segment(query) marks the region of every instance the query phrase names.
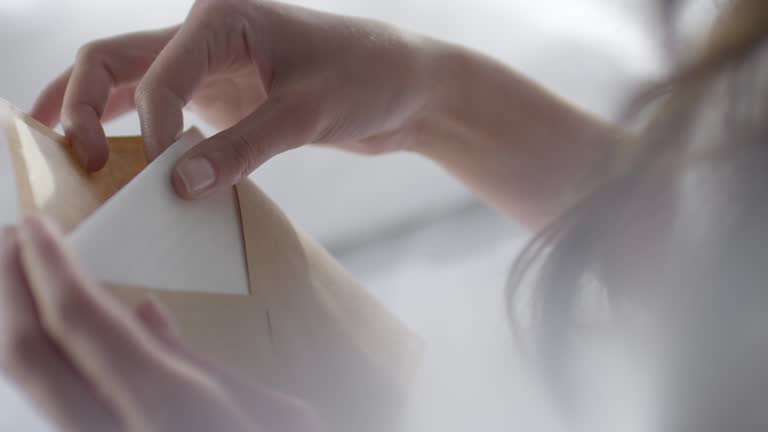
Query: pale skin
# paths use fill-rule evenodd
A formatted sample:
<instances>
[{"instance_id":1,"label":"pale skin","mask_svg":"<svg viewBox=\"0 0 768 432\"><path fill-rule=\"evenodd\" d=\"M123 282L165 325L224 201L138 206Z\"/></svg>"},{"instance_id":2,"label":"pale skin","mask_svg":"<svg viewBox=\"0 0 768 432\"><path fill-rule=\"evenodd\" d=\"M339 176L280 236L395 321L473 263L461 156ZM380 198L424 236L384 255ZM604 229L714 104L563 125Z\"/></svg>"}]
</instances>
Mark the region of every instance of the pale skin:
<instances>
[{"instance_id":1,"label":"pale skin","mask_svg":"<svg viewBox=\"0 0 768 432\"><path fill-rule=\"evenodd\" d=\"M180 197L200 199L212 191L234 185L274 155L312 142L367 154L401 151L417 152L440 163L491 204L533 228L540 228L582 197L599 179L601 162L609 157L619 135L614 129L573 108L499 62L458 46L407 33L378 22L331 15L271 2L250 0L198 0L183 25L167 29L119 36L86 44L80 51L73 66L44 89L30 114L50 127L61 123L87 169L98 170L109 156L102 123L137 110L150 157L155 157L174 141L183 128L182 109L192 110L221 131L180 158L171 180ZM322 430L321 421L301 402L220 370L184 349L158 305L148 301L132 314L119 308L94 285L69 255L54 228L32 216L17 227L5 228L0 239L1 352L5 370L53 422L63 430L131 430L154 431L199 430L249 430L305 432ZM176 402L157 410L159 397Z\"/></svg>"}]
</instances>

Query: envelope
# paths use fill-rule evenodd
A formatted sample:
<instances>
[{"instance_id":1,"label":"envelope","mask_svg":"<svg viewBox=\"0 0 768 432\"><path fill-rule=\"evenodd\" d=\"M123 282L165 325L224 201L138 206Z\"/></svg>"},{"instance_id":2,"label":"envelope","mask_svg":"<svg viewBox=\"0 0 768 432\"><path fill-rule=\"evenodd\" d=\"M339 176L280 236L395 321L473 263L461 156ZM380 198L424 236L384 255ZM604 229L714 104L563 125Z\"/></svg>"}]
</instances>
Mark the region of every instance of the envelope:
<instances>
[{"instance_id":1,"label":"envelope","mask_svg":"<svg viewBox=\"0 0 768 432\"><path fill-rule=\"evenodd\" d=\"M134 286L102 280L103 287L127 305L134 305L152 295L172 312L187 343L198 352L251 378L303 399L315 408L334 431L392 430L407 399L409 383L418 368L422 352L422 341L381 305L362 287L315 241L287 218L273 202L249 179L234 187L238 220L234 222L242 238L242 250L228 251L235 253L247 284L242 294L172 290L156 286ZM88 174L81 169L66 139L16 110L5 123L4 133L14 168L20 208L24 211L39 211L58 222L66 233L71 233L98 215L100 209L128 193L129 186L147 167L141 137L117 137L109 139L110 157L106 167L96 173ZM96 250L105 258L122 250L123 244L111 244L108 250ZM116 265L132 266L131 261ZM130 211L142 212L141 207Z\"/></svg>"}]
</instances>

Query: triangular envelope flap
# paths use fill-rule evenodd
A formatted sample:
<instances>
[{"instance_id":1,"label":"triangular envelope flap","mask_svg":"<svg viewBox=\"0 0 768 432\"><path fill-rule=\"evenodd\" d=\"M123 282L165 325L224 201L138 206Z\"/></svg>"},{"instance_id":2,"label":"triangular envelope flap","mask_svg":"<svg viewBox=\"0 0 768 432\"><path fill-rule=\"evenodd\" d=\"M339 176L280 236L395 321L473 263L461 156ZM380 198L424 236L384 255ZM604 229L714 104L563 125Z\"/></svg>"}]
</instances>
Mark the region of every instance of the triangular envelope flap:
<instances>
[{"instance_id":1,"label":"triangular envelope flap","mask_svg":"<svg viewBox=\"0 0 768 432\"><path fill-rule=\"evenodd\" d=\"M69 236L70 243L88 270L101 281L132 286L141 286L167 290L243 294L249 293L239 210L234 188L218 192L201 200L193 201L183 200L176 195L170 182L171 170L178 158L204 138L198 130L192 129L185 134L116 194L79 225Z\"/></svg>"}]
</instances>

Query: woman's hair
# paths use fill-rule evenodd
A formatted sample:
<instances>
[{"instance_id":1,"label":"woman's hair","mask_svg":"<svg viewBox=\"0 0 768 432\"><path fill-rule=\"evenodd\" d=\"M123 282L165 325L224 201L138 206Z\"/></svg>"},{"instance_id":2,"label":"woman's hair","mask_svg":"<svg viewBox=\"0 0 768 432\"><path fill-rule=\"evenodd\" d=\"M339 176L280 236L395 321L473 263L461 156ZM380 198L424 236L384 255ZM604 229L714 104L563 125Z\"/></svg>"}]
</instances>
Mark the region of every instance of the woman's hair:
<instances>
[{"instance_id":1,"label":"woman's hair","mask_svg":"<svg viewBox=\"0 0 768 432\"><path fill-rule=\"evenodd\" d=\"M654 111L640 132L621 143L605 172L609 173L590 195L533 238L517 258L508 282L508 304L514 331L560 395L567 401L573 389L569 384L569 354L584 328L593 326L595 316L608 319L611 326L631 325L639 311L658 332L665 373L665 429L675 431L739 431L768 430L768 422L757 424L765 415L748 407L747 399L768 397L768 366L758 380L748 360L764 354L758 363L768 364L768 336L761 339L748 331L745 317L765 317L757 327L768 334L768 40L768 0L738 0L726 3L707 40L694 55L680 61L680 66L667 80L639 96L630 109L635 120L643 109ZM664 0L659 3L669 23L682 1ZM753 381L734 372L733 368L750 371Z\"/></svg>"}]
</instances>

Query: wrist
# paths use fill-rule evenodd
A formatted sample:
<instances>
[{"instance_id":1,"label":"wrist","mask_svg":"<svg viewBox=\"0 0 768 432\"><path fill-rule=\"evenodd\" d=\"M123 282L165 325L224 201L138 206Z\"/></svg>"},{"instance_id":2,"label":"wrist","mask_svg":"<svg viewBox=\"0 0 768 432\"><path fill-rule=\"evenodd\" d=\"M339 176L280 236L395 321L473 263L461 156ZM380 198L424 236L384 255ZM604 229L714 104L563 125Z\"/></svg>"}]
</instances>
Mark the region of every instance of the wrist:
<instances>
[{"instance_id":1,"label":"wrist","mask_svg":"<svg viewBox=\"0 0 768 432\"><path fill-rule=\"evenodd\" d=\"M406 150L422 154L433 158L438 153L459 149L468 143L491 138L483 131L483 122L477 118L488 114L487 108L495 103L491 94L495 84L488 79L509 80L509 76L499 77L489 73L485 57L465 47L433 39L426 39L420 42L422 55L424 92L421 108L415 113L411 122L413 128L418 130L418 140L410 140Z\"/></svg>"}]
</instances>

